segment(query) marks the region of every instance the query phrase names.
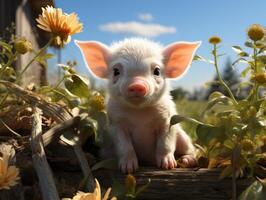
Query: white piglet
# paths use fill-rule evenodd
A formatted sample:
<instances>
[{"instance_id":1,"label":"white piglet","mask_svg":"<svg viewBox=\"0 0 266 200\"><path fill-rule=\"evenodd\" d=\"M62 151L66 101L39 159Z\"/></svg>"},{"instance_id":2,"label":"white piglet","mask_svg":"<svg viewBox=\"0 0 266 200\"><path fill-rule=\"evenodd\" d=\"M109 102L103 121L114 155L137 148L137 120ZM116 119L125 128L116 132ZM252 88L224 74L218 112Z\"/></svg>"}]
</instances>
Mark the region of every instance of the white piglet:
<instances>
[{"instance_id":1,"label":"white piglet","mask_svg":"<svg viewBox=\"0 0 266 200\"><path fill-rule=\"evenodd\" d=\"M191 139L182 129L179 125L169 126L171 116L177 114L175 104L171 98L167 79L174 79L184 75L191 63L196 49L200 46L200 42L177 42L165 47L165 48L156 43L149 40L137 38L131 38L114 44L109 47L99 42L93 41L75 41L80 49L90 71L98 77L108 80L108 87L107 91L109 95L107 102L107 111L109 122L109 134L110 134L116 149L116 153L119 159L119 166L122 171L126 173L130 173L136 171L139 165L156 165L161 168L171 169L177 166L176 158L181 156L181 161L189 167L193 167L197 165L194 155L195 151Z\"/></svg>"}]
</instances>

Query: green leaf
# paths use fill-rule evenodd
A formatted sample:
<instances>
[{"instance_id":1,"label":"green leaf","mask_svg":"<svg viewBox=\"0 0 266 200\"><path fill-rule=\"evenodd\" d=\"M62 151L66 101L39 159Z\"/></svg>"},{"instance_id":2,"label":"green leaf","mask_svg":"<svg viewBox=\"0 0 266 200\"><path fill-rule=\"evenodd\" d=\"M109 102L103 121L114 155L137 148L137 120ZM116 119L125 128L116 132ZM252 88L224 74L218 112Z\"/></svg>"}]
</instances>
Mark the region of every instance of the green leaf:
<instances>
[{"instance_id":1,"label":"green leaf","mask_svg":"<svg viewBox=\"0 0 266 200\"><path fill-rule=\"evenodd\" d=\"M224 129L221 127L213 127L201 125L198 125L196 129L196 133L199 140L202 144L207 146L211 140L215 138L215 139L223 141L226 137L225 132L224 134Z\"/></svg>"},{"instance_id":2,"label":"green leaf","mask_svg":"<svg viewBox=\"0 0 266 200\"><path fill-rule=\"evenodd\" d=\"M193 61L201 61L206 62L206 59L203 57L199 55L196 55L193 57Z\"/></svg>"},{"instance_id":3,"label":"green leaf","mask_svg":"<svg viewBox=\"0 0 266 200\"><path fill-rule=\"evenodd\" d=\"M204 84L206 87L211 86L215 84L215 85L219 85L220 83L220 81L216 81L212 80L214 81L209 81L204 83Z\"/></svg>"},{"instance_id":4,"label":"green leaf","mask_svg":"<svg viewBox=\"0 0 266 200\"><path fill-rule=\"evenodd\" d=\"M232 46L232 49L237 53L239 53L237 54L241 57L247 57L250 55L248 53L244 52L240 46Z\"/></svg>"},{"instance_id":5,"label":"green leaf","mask_svg":"<svg viewBox=\"0 0 266 200\"><path fill-rule=\"evenodd\" d=\"M108 159L101 161L92 166L91 170L94 171L102 168L107 169L118 169L118 160L116 159Z\"/></svg>"},{"instance_id":6,"label":"green leaf","mask_svg":"<svg viewBox=\"0 0 266 200\"><path fill-rule=\"evenodd\" d=\"M47 61L42 57L36 57L35 60L36 61L40 63L42 65L47 66Z\"/></svg>"},{"instance_id":7,"label":"green leaf","mask_svg":"<svg viewBox=\"0 0 266 200\"><path fill-rule=\"evenodd\" d=\"M215 98L211 99L210 97L211 101L209 101L206 107L203 112L204 113L208 110L209 110L215 106L215 105L219 104L228 105L232 104L231 99L223 95L222 96Z\"/></svg>"},{"instance_id":8,"label":"green leaf","mask_svg":"<svg viewBox=\"0 0 266 200\"><path fill-rule=\"evenodd\" d=\"M54 57L54 55L49 53L46 54L41 57L44 59L50 59Z\"/></svg>"},{"instance_id":9,"label":"green leaf","mask_svg":"<svg viewBox=\"0 0 266 200\"><path fill-rule=\"evenodd\" d=\"M43 86L40 91L42 93L44 93L50 97L52 102L57 102L61 100L62 100L67 104L69 108L73 108L77 106L80 102L80 101L77 96L75 96L69 92L65 89L61 88L58 88L54 89L53 87L49 86Z\"/></svg>"},{"instance_id":10,"label":"green leaf","mask_svg":"<svg viewBox=\"0 0 266 200\"><path fill-rule=\"evenodd\" d=\"M218 91L214 91L216 92L211 93L208 98L209 101L219 98L222 98L226 96L222 93Z\"/></svg>"},{"instance_id":11,"label":"green leaf","mask_svg":"<svg viewBox=\"0 0 266 200\"><path fill-rule=\"evenodd\" d=\"M65 86L69 92L81 98L89 98L90 95L89 90L89 85L88 81L87 81L82 77L78 75L74 74L72 74L70 78L65 79Z\"/></svg>"},{"instance_id":12,"label":"green leaf","mask_svg":"<svg viewBox=\"0 0 266 200\"><path fill-rule=\"evenodd\" d=\"M85 136L90 136L94 135L94 137L95 139L97 135L96 133L98 126L97 121L89 117L86 117L86 118L80 121L79 126L80 127L78 127L82 134L83 133L87 135Z\"/></svg>"},{"instance_id":13,"label":"green leaf","mask_svg":"<svg viewBox=\"0 0 266 200\"><path fill-rule=\"evenodd\" d=\"M238 55L241 57L249 57L249 54L246 52L240 52Z\"/></svg>"},{"instance_id":14,"label":"green leaf","mask_svg":"<svg viewBox=\"0 0 266 200\"><path fill-rule=\"evenodd\" d=\"M253 43L248 41L246 43L245 41L245 46L248 47L253 48Z\"/></svg>"},{"instance_id":15,"label":"green leaf","mask_svg":"<svg viewBox=\"0 0 266 200\"><path fill-rule=\"evenodd\" d=\"M242 48L239 46L232 46L232 49L237 53L243 52Z\"/></svg>"},{"instance_id":16,"label":"green leaf","mask_svg":"<svg viewBox=\"0 0 266 200\"><path fill-rule=\"evenodd\" d=\"M210 126L212 125L206 124L204 124L204 123L192 118L187 117L180 115L173 115L170 120L170 127L183 121L187 121L202 125L206 126Z\"/></svg>"},{"instance_id":17,"label":"green leaf","mask_svg":"<svg viewBox=\"0 0 266 200\"><path fill-rule=\"evenodd\" d=\"M104 137L103 142L102 140L104 146L110 144L111 141L106 138L109 136L105 136L108 134L104 134L107 132L107 115L105 111L97 111L99 112L94 112L90 113L90 116L97 121L97 127L98 125L97 131L98 135L104 136L103 139Z\"/></svg>"},{"instance_id":18,"label":"green leaf","mask_svg":"<svg viewBox=\"0 0 266 200\"><path fill-rule=\"evenodd\" d=\"M266 198L266 186L263 186L263 183L257 180L253 183L240 195L239 200L265 200ZM264 180L265 182L265 179Z\"/></svg>"},{"instance_id":19,"label":"green leaf","mask_svg":"<svg viewBox=\"0 0 266 200\"><path fill-rule=\"evenodd\" d=\"M242 58L239 58L231 64L233 65L231 66L234 66L240 62L244 63L248 63L248 62L245 58L241 57Z\"/></svg>"},{"instance_id":20,"label":"green leaf","mask_svg":"<svg viewBox=\"0 0 266 200\"><path fill-rule=\"evenodd\" d=\"M246 77L249 72L251 71L251 67L249 66L241 72L241 77Z\"/></svg>"}]
</instances>

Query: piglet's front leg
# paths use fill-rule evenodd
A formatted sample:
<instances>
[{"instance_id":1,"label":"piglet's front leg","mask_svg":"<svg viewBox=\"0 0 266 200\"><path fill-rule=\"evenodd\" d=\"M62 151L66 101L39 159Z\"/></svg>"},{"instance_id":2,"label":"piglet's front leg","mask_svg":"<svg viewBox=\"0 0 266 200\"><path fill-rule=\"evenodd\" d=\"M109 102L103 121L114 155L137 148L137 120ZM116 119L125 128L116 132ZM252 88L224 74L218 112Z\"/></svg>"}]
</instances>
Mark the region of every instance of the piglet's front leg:
<instances>
[{"instance_id":1,"label":"piglet's front leg","mask_svg":"<svg viewBox=\"0 0 266 200\"><path fill-rule=\"evenodd\" d=\"M112 138L113 136L113 141L117 141L115 143L116 150L119 160L119 167L123 173L131 173L137 170L138 168L138 162L136 154L132 144L130 136L128 131L124 130L118 126L111 125L113 126L110 127Z\"/></svg>"},{"instance_id":2,"label":"piglet's front leg","mask_svg":"<svg viewBox=\"0 0 266 200\"><path fill-rule=\"evenodd\" d=\"M157 166L164 169L171 169L176 167L177 165L174 155L176 146L176 132L175 128L171 127L170 130L166 127L164 127L159 133L157 139L156 154L156 158Z\"/></svg>"},{"instance_id":3,"label":"piglet's front leg","mask_svg":"<svg viewBox=\"0 0 266 200\"><path fill-rule=\"evenodd\" d=\"M196 167L197 165L197 161L195 157L195 149L192 143L191 139L185 132L185 131L180 128L177 132L177 136L176 149L175 153L176 157L180 157L179 161L180 160L186 167Z\"/></svg>"}]
</instances>

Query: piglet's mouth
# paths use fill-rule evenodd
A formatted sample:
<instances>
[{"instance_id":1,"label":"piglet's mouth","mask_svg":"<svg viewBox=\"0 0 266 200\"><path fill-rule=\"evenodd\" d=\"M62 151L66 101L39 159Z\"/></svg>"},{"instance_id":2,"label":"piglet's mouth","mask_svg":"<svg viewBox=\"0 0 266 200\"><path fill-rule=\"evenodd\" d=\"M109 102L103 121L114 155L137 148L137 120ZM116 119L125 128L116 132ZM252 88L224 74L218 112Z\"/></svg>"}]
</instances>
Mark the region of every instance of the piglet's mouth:
<instances>
[{"instance_id":1,"label":"piglet's mouth","mask_svg":"<svg viewBox=\"0 0 266 200\"><path fill-rule=\"evenodd\" d=\"M139 105L145 102L146 100L146 98L142 96L131 96L126 98L127 102L129 102L131 104L135 105Z\"/></svg>"}]
</instances>

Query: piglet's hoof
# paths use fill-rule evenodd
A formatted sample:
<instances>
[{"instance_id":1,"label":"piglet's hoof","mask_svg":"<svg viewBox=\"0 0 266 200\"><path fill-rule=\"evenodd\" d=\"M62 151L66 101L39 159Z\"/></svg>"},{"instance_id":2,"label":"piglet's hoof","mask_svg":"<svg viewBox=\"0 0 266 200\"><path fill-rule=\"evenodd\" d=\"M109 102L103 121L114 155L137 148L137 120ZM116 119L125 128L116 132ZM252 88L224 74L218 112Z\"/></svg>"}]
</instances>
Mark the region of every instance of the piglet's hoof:
<instances>
[{"instance_id":1,"label":"piglet's hoof","mask_svg":"<svg viewBox=\"0 0 266 200\"><path fill-rule=\"evenodd\" d=\"M174 155L171 153L169 153L165 155L158 155L157 158L157 166L164 169L171 169L176 167L177 165Z\"/></svg>"},{"instance_id":2,"label":"piglet's hoof","mask_svg":"<svg viewBox=\"0 0 266 200\"><path fill-rule=\"evenodd\" d=\"M125 173L131 173L135 172L138 168L138 162L136 156L127 156L127 157L120 159L119 163L119 167L122 172Z\"/></svg>"},{"instance_id":3,"label":"piglet's hoof","mask_svg":"<svg viewBox=\"0 0 266 200\"><path fill-rule=\"evenodd\" d=\"M184 155L179 159L182 165L184 165L184 167L190 168L197 167L198 165L198 163L196 159L193 155Z\"/></svg>"}]
</instances>

